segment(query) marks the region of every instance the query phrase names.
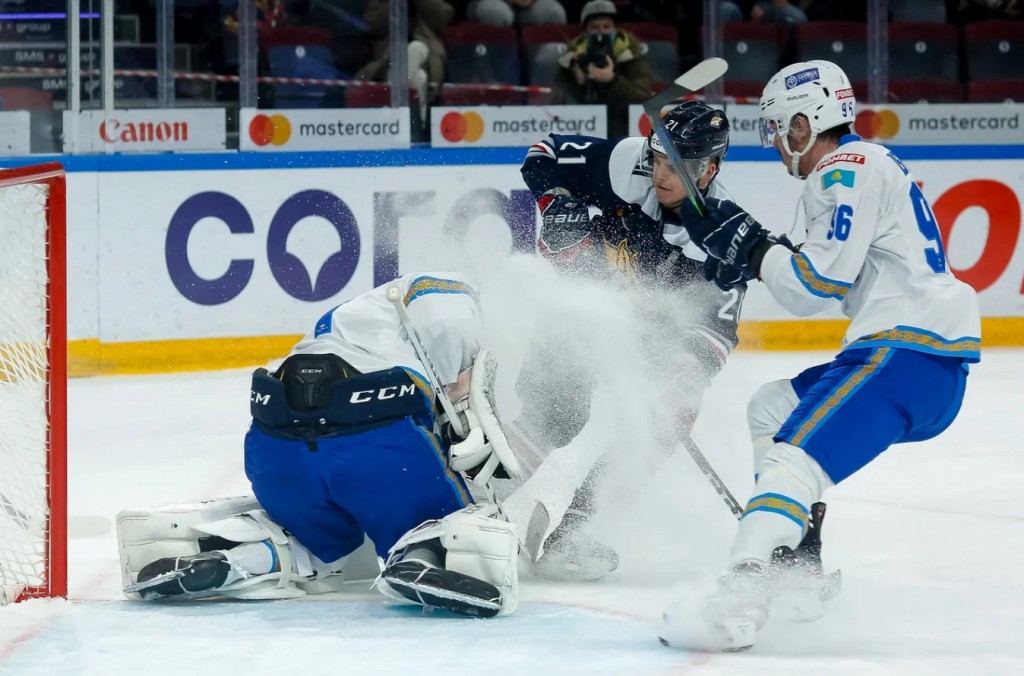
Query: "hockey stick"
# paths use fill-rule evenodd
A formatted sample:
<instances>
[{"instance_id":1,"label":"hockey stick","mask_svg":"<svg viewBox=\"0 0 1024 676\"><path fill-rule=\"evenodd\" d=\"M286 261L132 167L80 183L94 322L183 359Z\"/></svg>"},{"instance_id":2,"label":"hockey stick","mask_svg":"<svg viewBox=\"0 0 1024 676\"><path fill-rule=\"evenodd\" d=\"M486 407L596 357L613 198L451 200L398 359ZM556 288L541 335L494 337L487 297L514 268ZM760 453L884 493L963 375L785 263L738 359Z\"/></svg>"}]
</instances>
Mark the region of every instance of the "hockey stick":
<instances>
[{"instance_id":1,"label":"hockey stick","mask_svg":"<svg viewBox=\"0 0 1024 676\"><path fill-rule=\"evenodd\" d=\"M652 130L661 142L672 165L686 188L690 202L702 217L706 211L703 197L697 188L694 180L685 169L683 162L668 133L661 119L662 108L669 103L685 95L692 94L718 79L728 70L728 64L724 59L713 57L701 62L679 77L663 91L648 99L642 104L644 112L651 124Z\"/></svg>"},{"instance_id":2,"label":"hockey stick","mask_svg":"<svg viewBox=\"0 0 1024 676\"><path fill-rule=\"evenodd\" d=\"M729 490L695 442L688 433L682 433L681 438L681 443L699 468L733 514L738 520L742 515L744 510Z\"/></svg>"},{"instance_id":3,"label":"hockey stick","mask_svg":"<svg viewBox=\"0 0 1024 676\"><path fill-rule=\"evenodd\" d=\"M390 286L386 291L386 297L392 303L407 334L415 352L427 371L427 376L444 411L448 418L453 430L458 436L463 438L467 436L468 432L461 417L449 397L436 371L409 316L403 301L401 288L397 286Z\"/></svg>"}]
</instances>

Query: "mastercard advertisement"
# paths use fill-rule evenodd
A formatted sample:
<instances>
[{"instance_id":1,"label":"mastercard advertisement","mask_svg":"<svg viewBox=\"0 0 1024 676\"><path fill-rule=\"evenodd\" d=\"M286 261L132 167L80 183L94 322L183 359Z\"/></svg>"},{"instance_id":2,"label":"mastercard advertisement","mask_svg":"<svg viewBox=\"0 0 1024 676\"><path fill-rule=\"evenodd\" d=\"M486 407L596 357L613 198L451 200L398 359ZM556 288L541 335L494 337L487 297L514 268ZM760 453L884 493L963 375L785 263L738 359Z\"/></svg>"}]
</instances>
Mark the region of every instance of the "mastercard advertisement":
<instances>
[{"instance_id":1,"label":"mastercard advertisement","mask_svg":"<svg viewBox=\"0 0 1024 676\"><path fill-rule=\"evenodd\" d=\"M527 146L552 133L596 136L605 137L607 129L607 118L605 106L518 106L434 107L432 111L431 145L435 147L482 147Z\"/></svg>"}]
</instances>

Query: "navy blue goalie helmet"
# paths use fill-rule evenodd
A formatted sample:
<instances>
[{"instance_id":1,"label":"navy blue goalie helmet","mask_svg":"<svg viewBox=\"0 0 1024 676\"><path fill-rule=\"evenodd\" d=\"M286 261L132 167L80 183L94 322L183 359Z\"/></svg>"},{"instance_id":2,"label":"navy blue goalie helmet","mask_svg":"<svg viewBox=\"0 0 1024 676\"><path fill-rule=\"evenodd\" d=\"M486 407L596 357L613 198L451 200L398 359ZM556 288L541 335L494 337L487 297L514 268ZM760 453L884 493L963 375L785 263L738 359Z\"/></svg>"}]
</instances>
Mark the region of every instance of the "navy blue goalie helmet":
<instances>
[{"instance_id":1,"label":"navy blue goalie helmet","mask_svg":"<svg viewBox=\"0 0 1024 676\"><path fill-rule=\"evenodd\" d=\"M700 101L691 100L682 103L666 113L662 118L665 127L688 172L695 180L703 176L712 160L719 166L728 149L729 143L729 121L724 111L712 107ZM666 155L660 139L651 131L647 141L649 152Z\"/></svg>"}]
</instances>

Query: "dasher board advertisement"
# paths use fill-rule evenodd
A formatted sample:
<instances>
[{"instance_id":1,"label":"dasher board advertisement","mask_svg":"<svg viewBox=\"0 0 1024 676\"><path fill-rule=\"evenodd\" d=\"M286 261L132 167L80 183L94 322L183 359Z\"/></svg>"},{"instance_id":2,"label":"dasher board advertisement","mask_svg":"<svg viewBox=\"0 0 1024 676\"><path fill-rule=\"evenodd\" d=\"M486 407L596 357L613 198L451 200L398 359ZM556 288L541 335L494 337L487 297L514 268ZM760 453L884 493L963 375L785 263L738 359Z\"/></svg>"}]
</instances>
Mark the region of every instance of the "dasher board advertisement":
<instances>
[{"instance_id":1,"label":"dasher board advertisement","mask_svg":"<svg viewBox=\"0 0 1024 676\"><path fill-rule=\"evenodd\" d=\"M552 134L581 135L607 137L607 112L605 106L566 105L562 106L490 106L468 107L433 107L432 112L431 144L435 147L483 147L528 146Z\"/></svg>"},{"instance_id":2,"label":"dasher board advertisement","mask_svg":"<svg viewBox=\"0 0 1024 676\"><path fill-rule=\"evenodd\" d=\"M410 147L410 108L332 109L303 110L299 109L261 110L250 108L241 109L240 150L271 152L288 151L401 149Z\"/></svg>"},{"instance_id":3,"label":"dasher board advertisement","mask_svg":"<svg viewBox=\"0 0 1024 676\"><path fill-rule=\"evenodd\" d=\"M102 110L81 110L75 127L75 115L69 111L64 111L64 151L71 153L169 151L223 151L226 146L225 110L220 108L145 109L114 110L108 115Z\"/></svg>"}]
</instances>

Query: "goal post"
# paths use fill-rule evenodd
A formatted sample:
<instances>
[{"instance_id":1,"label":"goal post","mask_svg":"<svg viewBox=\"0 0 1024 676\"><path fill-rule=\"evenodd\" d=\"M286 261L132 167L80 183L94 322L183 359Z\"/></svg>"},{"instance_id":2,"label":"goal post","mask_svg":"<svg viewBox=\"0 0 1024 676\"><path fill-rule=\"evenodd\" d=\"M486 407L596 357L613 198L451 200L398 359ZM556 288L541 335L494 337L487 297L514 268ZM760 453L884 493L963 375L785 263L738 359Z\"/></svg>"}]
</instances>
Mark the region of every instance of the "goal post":
<instances>
[{"instance_id":1,"label":"goal post","mask_svg":"<svg viewBox=\"0 0 1024 676\"><path fill-rule=\"evenodd\" d=\"M66 267L66 187L63 167L57 162L0 170L0 603L35 597L62 597L67 595L67 548Z\"/></svg>"}]
</instances>

